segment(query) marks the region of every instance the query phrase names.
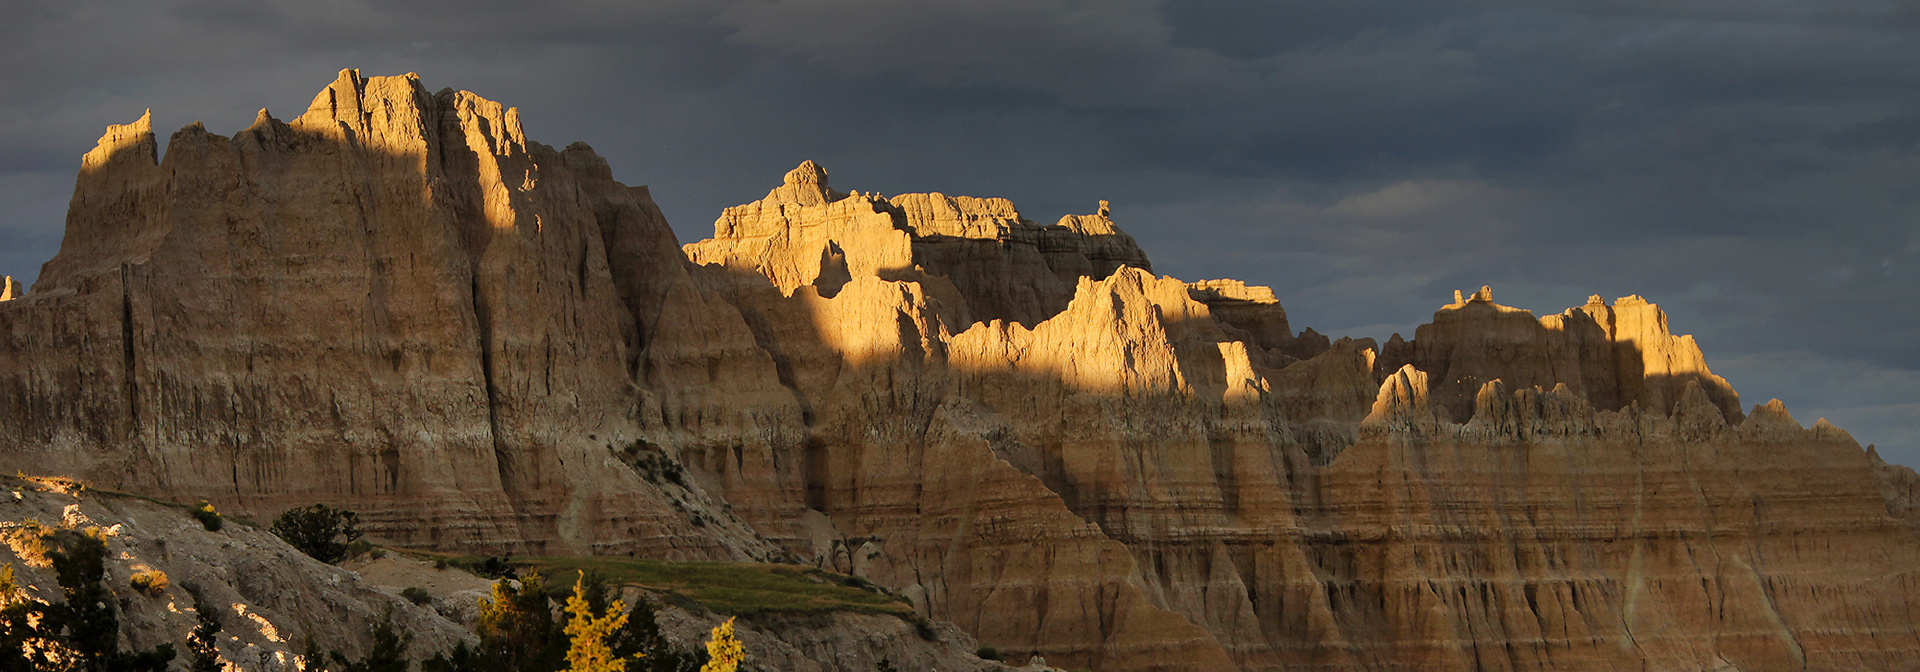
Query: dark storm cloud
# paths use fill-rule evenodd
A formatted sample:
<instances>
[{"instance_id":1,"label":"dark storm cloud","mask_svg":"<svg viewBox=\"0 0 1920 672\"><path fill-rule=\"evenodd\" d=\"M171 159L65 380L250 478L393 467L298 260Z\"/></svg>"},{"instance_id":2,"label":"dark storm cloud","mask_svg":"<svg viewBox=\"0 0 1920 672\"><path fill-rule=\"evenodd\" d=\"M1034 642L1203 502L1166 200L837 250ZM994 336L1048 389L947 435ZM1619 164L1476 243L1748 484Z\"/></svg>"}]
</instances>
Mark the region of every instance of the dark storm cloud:
<instances>
[{"instance_id":1,"label":"dark storm cloud","mask_svg":"<svg viewBox=\"0 0 1920 672\"><path fill-rule=\"evenodd\" d=\"M699 239L721 207L757 198L801 158L822 161L842 188L1009 196L1041 222L1107 198L1166 274L1272 283L1299 325L1379 339L1423 321L1452 291L1493 283L1502 302L1547 312L1583 302L1586 294L1642 294L1668 308L1675 329L1698 334L1712 364L1753 401L1780 396L1806 421L1826 414L1896 460L1920 460L1920 188L1920 5L1885 1L1529 2L1242 1L810 0L703 2L438 2L178 0L158 3L46 2L15 9L0 29L0 204L0 272L29 278L54 250L74 165L107 123L124 123L151 106L162 131L201 119L218 133L243 127L262 105L290 118L343 66L375 74L419 72L429 87L462 87L521 108L530 136L555 144L590 141L629 183L649 183L683 239Z\"/></svg>"}]
</instances>

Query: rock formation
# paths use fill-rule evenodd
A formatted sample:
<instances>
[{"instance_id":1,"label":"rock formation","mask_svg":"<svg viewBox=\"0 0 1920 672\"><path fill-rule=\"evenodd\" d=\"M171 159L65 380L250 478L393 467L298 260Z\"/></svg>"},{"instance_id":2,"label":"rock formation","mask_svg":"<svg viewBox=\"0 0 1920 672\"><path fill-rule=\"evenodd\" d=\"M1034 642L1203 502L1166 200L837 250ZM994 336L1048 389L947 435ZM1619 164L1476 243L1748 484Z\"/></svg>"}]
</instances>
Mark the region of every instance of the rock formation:
<instances>
[{"instance_id":1,"label":"rock formation","mask_svg":"<svg viewBox=\"0 0 1920 672\"><path fill-rule=\"evenodd\" d=\"M1433 374L1441 405L1455 421L1464 421L1473 410L1473 400L1483 383L1500 379L1513 389L1538 386L1546 390L1563 383L1602 410L1617 410L1634 404L1663 413L1672 408L1690 382L1699 384L1730 422L1741 418L1739 397L1724 379L1712 374L1692 337L1670 335L1664 311L1636 295L1620 298L1609 306L1596 294L1585 305L1535 320L1531 312L1494 304L1491 287L1483 287L1466 301L1458 300L1435 313L1433 323L1419 327L1412 344L1390 339L1381 356L1389 366L1408 363Z\"/></svg>"},{"instance_id":2,"label":"rock formation","mask_svg":"<svg viewBox=\"0 0 1920 672\"><path fill-rule=\"evenodd\" d=\"M464 92L428 93L414 76L365 78L346 70L299 117L285 124L262 110L253 125L229 138L192 125L173 134L161 163L148 117L110 129L83 161L60 253L46 264L34 291L2 314L0 441L12 465L35 472L76 473L119 487L185 498L203 495L240 514L271 514L291 504L322 501L359 510L375 532L399 542L498 550L636 552L694 557L759 557L765 545L698 530L620 463L608 446L629 440L636 399L631 384L640 349L673 285L689 283L670 231L643 189L624 188L585 144L558 151L523 138L516 111Z\"/></svg>"},{"instance_id":3,"label":"rock formation","mask_svg":"<svg viewBox=\"0 0 1920 672\"><path fill-rule=\"evenodd\" d=\"M1054 226L1040 226L1022 217L1007 199L954 197L936 193L899 195L889 199L873 193L840 193L829 188L826 170L809 160L787 174L782 184L759 201L726 209L714 226L714 238L684 248L694 263L719 265L764 275L788 295L802 285L813 285L821 297L832 298L851 278L864 277L911 281L957 290L965 311L961 321L1000 319L1032 325L1059 312L1072 297L1078 277L1104 278L1123 265L1151 270L1143 251L1109 219L1105 200L1095 215L1066 215Z\"/></svg>"},{"instance_id":4,"label":"rock formation","mask_svg":"<svg viewBox=\"0 0 1920 672\"><path fill-rule=\"evenodd\" d=\"M0 456L35 470L61 470L167 497L208 496L256 512L317 500L369 510L387 538L448 548L581 551L731 559L789 556L869 578L1014 657L1103 670L1273 670L1908 669L1920 664L1920 642L1906 613L1917 600L1916 482L1823 421L1804 429L1777 402L1745 411L1690 337L1670 334L1664 312L1635 296L1543 316L1493 303L1491 288L1456 298L1408 340L1333 339L1293 327L1270 289L1232 281L1159 278L1107 209L1037 226L1003 199L835 191L821 166L803 162L762 200L725 210L711 239L679 247L644 188L625 188L584 144L559 152L522 138L513 111L466 93L426 94L413 77L363 79L348 71L293 124L262 119L230 140L193 127L176 134L161 165L145 122L112 129L83 164L64 247L29 295L0 307L0 412Z\"/></svg>"}]
</instances>

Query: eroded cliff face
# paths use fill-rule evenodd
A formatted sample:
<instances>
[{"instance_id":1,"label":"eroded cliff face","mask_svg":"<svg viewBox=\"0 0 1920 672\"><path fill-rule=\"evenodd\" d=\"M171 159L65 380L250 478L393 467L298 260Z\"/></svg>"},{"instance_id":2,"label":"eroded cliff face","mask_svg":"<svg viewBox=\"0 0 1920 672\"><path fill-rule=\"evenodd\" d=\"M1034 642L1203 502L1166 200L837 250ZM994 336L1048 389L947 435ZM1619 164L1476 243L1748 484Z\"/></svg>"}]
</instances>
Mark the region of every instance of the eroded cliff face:
<instances>
[{"instance_id":1,"label":"eroded cliff face","mask_svg":"<svg viewBox=\"0 0 1920 672\"><path fill-rule=\"evenodd\" d=\"M737 307L806 408L807 446L793 455L781 493L805 493L789 514L752 521L797 552L899 589L1001 649L1099 669L1205 669L1220 654L1242 669L1904 669L1920 648L1901 607L1913 599L1914 537L1889 515L1874 465L1851 439L1823 422L1804 430L1775 404L1742 414L1732 389L1710 371L1692 338L1670 334L1660 309L1634 296L1543 318L1492 303L1489 291L1444 307L1413 341L1393 340L1377 362L1372 344L1293 333L1270 291L1226 280L1184 283L1130 268L1079 276L1067 306L1031 325L952 309L985 290L853 263L832 289L780 279L781 251L765 247L750 264L704 251L740 244L718 239L687 246L715 293ZM797 261L828 248L857 259L856 235L822 230ZM734 476L729 498L777 499L740 483L779 479ZM1153 629L1123 627L1150 617Z\"/></svg>"},{"instance_id":2,"label":"eroded cliff face","mask_svg":"<svg viewBox=\"0 0 1920 672\"><path fill-rule=\"evenodd\" d=\"M769 550L748 533L736 540L694 527L607 449L634 436L635 370L667 295L689 281L670 231L644 191L614 183L606 164L583 144L558 151L523 138L517 111L464 92L428 93L414 76L365 78L345 70L299 118L285 124L262 111L253 125L229 138L192 125L174 134L160 163L148 118L111 129L85 158L68 216L68 235L27 298L7 303L0 356L0 448L12 466L39 473L69 473L117 487L181 498L206 497L241 515L270 516L286 506L317 501L358 509L373 531L396 542L523 552L643 552L692 557L753 558Z\"/></svg>"},{"instance_id":3,"label":"eroded cliff face","mask_svg":"<svg viewBox=\"0 0 1920 672\"><path fill-rule=\"evenodd\" d=\"M0 452L13 462L173 496L214 495L263 512L313 500L369 510L393 539L440 546L744 559L784 553L873 579L1011 656L1104 670L1906 669L1920 664L1920 641L1906 613L1915 600L1914 482L1823 421L1804 429L1776 403L1743 414L1736 394L1657 307L1634 296L1542 317L1493 303L1490 289L1445 306L1408 341L1335 340L1292 326L1271 290L1234 281L1159 278L1105 209L1039 227L1003 199L836 192L820 165L802 163L762 200L724 211L711 239L680 248L643 188L625 188L583 144L559 152L520 137L514 113L466 93L426 94L411 77L363 79L346 72L299 121L263 120L231 139L185 129L156 166L151 132L116 126L85 163L62 251L26 298L0 305L0 403L18 420L0 427Z\"/></svg>"},{"instance_id":4,"label":"eroded cliff face","mask_svg":"<svg viewBox=\"0 0 1920 672\"><path fill-rule=\"evenodd\" d=\"M1041 226L1023 217L1007 199L952 196L937 193L905 194L888 199L874 193L832 191L826 171L810 160L786 174L782 184L759 201L727 209L714 224L714 238L684 247L691 261L762 274L788 295L801 286L813 286L821 297L833 297L850 279L869 277L920 283L943 298L958 299L959 321L1002 319L1032 325L1059 312L1072 297L1079 277L1103 278L1123 266L1150 269L1149 263L1132 238L1112 224L1104 200L1094 215L1066 215L1053 226Z\"/></svg>"},{"instance_id":5,"label":"eroded cliff face","mask_svg":"<svg viewBox=\"0 0 1920 672\"><path fill-rule=\"evenodd\" d=\"M1391 340L1383 349L1383 365L1394 367L1408 363L1433 374L1439 403L1454 420L1463 421L1471 414L1476 393L1484 383L1500 379L1511 388L1539 387L1549 390L1562 383L1598 408L1614 411L1632 405L1665 414L1689 385L1698 384L1728 419L1737 422L1742 416L1738 395L1725 380L1711 373L1693 337L1670 334L1665 313L1639 296L1622 297L1610 305L1594 294L1585 305L1536 320L1531 312L1493 303L1491 288L1485 287L1464 301L1460 297L1434 314L1434 321L1417 329L1414 342Z\"/></svg>"}]
</instances>

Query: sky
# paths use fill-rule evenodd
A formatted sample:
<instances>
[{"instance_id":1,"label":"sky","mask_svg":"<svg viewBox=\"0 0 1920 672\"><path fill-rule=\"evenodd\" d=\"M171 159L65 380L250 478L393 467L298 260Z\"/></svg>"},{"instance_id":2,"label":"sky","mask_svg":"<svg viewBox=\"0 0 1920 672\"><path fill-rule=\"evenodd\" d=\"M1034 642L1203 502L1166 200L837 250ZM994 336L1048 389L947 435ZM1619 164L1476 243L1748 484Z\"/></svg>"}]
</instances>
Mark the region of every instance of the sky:
<instances>
[{"instance_id":1,"label":"sky","mask_svg":"<svg viewBox=\"0 0 1920 672\"><path fill-rule=\"evenodd\" d=\"M314 0L13 1L0 34L0 273L29 282L57 249L79 159L109 124L131 122L149 107L161 134L199 120L217 134L244 129L263 106L284 120L298 115L342 67L373 75L418 72L428 89L461 88L519 108L528 137L557 147L583 140L608 159L622 182L648 185L682 241L704 239L721 208L758 199L803 159L820 161L839 190L1005 196L1042 224L1110 199L1114 219L1143 245L1158 272L1188 280L1229 277L1274 287L1297 329L1380 339L1423 323L1458 290L1492 285L1498 302L1550 314L1600 296L1641 295L1667 309L1675 333L1691 333L1749 406L1779 397L1803 425L1825 416L1894 462L1920 466L1920 3L1903 0L1650 0L1497 2L1341 0L701 0L553 2Z\"/></svg>"}]
</instances>

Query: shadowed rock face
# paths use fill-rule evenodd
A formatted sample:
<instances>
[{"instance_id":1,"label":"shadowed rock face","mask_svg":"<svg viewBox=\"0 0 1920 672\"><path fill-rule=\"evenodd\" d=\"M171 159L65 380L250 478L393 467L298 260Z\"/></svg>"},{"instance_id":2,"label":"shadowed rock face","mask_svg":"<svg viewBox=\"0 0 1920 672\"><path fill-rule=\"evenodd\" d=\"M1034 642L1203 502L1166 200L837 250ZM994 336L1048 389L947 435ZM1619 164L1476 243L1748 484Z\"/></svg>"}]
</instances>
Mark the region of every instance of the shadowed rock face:
<instances>
[{"instance_id":1,"label":"shadowed rock face","mask_svg":"<svg viewBox=\"0 0 1920 672\"><path fill-rule=\"evenodd\" d=\"M764 199L723 212L712 239L679 248L643 188L623 187L583 144L558 152L520 137L514 112L465 93L426 94L412 77L363 79L348 71L292 124L263 119L229 140L192 127L175 135L161 164L144 126L115 127L84 163L63 248L25 298L0 304L1 456L27 470L63 471L162 496L229 498L222 508L266 512L315 500L369 511L390 539L440 546L746 559L782 553L870 578L1015 657L1104 670L1278 670L1909 669L1920 664L1920 638L1913 629L1916 482L1823 421L1805 430L1775 402L1746 414L1688 337L1671 335L1660 309L1633 296L1544 318L1492 303L1490 289L1442 308L1410 341L1339 341L1292 328L1270 290L1224 279L1190 283L1152 275L1140 250L1101 211L1038 227L1002 199L833 191L821 166L804 162Z\"/></svg>"}]
</instances>

